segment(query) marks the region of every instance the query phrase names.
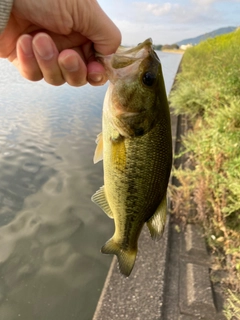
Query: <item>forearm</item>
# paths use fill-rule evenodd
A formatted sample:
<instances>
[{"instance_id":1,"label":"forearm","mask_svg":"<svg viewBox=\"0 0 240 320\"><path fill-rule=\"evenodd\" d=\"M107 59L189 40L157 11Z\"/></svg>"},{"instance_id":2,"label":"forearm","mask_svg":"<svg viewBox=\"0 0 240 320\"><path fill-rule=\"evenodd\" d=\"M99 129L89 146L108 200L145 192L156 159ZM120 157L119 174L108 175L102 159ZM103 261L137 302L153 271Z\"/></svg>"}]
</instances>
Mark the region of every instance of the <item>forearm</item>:
<instances>
[{"instance_id":1,"label":"forearm","mask_svg":"<svg viewBox=\"0 0 240 320\"><path fill-rule=\"evenodd\" d=\"M4 30L8 22L9 17L12 7L13 1L15 0L0 0L0 33Z\"/></svg>"}]
</instances>

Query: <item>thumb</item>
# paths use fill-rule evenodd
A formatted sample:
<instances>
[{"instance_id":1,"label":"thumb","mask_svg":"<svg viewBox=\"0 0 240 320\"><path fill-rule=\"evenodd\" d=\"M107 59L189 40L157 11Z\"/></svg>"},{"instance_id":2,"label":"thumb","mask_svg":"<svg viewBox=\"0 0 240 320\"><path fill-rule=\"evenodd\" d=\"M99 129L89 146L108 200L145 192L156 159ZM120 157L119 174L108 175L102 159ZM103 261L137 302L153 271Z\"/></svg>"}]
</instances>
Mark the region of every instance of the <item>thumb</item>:
<instances>
[{"instance_id":1,"label":"thumb","mask_svg":"<svg viewBox=\"0 0 240 320\"><path fill-rule=\"evenodd\" d=\"M75 14L72 16L75 16L77 21L74 21L74 30L80 33L87 38L92 41L95 50L100 53L106 55L111 54L115 52L119 46L121 42L121 35L120 31L117 27L113 22L102 9L96 0L77 0L77 18Z\"/></svg>"}]
</instances>

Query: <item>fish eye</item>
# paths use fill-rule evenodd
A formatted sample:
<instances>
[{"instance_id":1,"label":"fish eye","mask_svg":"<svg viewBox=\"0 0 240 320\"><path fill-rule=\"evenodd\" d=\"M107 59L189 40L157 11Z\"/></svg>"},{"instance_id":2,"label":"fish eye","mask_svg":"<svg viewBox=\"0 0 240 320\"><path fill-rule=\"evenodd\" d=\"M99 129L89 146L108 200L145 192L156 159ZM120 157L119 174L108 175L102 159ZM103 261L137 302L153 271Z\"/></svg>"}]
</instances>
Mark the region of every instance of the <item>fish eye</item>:
<instances>
[{"instance_id":1,"label":"fish eye","mask_svg":"<svg viewBox=\"0 0 240 320\"><path fill-rule=\"evenodd\" d=\"M154 74L150 72L146 72L143 76L142 80L145 85L149 87L151 87L154 83L156 78L155 74Z\"/></svg>"}]
</instances>

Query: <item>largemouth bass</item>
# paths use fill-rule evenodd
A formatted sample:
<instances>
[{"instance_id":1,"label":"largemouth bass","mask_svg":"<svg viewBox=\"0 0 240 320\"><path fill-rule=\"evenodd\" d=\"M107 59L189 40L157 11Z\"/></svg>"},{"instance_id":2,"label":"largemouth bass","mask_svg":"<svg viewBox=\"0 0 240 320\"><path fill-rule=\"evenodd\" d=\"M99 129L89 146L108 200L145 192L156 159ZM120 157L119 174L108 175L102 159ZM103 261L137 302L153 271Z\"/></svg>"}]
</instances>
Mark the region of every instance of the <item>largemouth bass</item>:
<instances>
[{"instance_id":1,"label":"largemouth bass","mask_svg":"<svg viewBox=\"0 0 240 320\"><path fill-rule=\"evenodd\" d=\"M170 115L160 61L153 49L151 38L147 40L135 47L131 48L120 47L115 54L106 56L98 55L99 60L105 68L110 82L104 101L102 123L102 133L97 136L97 146L94 157L94 163L103 159L104 175L104 185L92 197L92 201L98 205L109 217L114 219L115 227L115 232L112 238L102 247L101 252L107 254L115 254L118 258L120 271L124 276L129 276L133 268L137 253L139 235L146 222L153 240L161 237L164 229L167 207L166 192L172 164L172 145Z\"/></svg>"}]
</instances>

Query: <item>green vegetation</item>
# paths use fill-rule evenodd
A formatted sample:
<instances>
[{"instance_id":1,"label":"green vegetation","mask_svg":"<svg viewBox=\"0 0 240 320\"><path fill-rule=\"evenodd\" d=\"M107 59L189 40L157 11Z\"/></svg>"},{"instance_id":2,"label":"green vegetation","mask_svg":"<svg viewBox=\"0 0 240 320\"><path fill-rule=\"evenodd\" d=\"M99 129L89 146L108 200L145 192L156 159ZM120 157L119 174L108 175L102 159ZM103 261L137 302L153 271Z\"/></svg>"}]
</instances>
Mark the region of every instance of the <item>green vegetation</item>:
<instances>
[{"instance_id":1,"label":"green vegetation","mask_svg":"<svg viewBox=\"0 0 240 320\"><path fill-rule=\"evenodd\" d=\"M227 306L225 311L225 315L227 319L227 320L240 319L240 308L239 297L236 296L238 295L234 295L231 290L228 290Z\"/></svg>"},{"instance_id":2,"label":"green vegetation","mask_svg":"<svg viewBox=\"0 0 240 320\"><path fill-rule=\"evenodd\" d=\"M167 45L169 44L164 45L158 44L160 45L153 45L153 49L156 50L161 50L159 51L164 50L175 50L179 49L179 46L177 44Z\"/></svg>"},{"instance_id":3,"label":"green vegetation","mask_svg":"<svg viewBox=\"0 0 240 320\"><path fill-rule=\"evenodd\" d=\"M162 46L162 50L175 50L179 49L179 46L176 44L169 45L167 44Z\"/></svg>"},{"instance_id":4,"label":"green vegetation","mask_svg":"<svg viewBox=\"0 0 240 320\"><path fill-rule=\"evenodd\" d=\"M172 197L174 202L174 213L185 221L201 223L204 229L209 247L215 258L212 268L212 274L214 279L218 278L223 287L230 289L230 294L226 303L226 315L229 320L233 316L240 320L240 210L240 70L239 55L240 30L208 40L187 50L184 55L181 67L182 71L178 74L175 87L170 96L170 102L176 114L182 114L186 115L190 124L189 129L183 139L184 148L181 155L186 160L180 168L174 170L174 174L180 183L178 187L171 186ZM224 277L216 275L224 273Z\"/></svg>"},{"instance_id":5,"label":"green vegetation","mask_svg":"<svg viewBox=\"0 0 240 320\"><path fill-rule=\"evenodd\" d=\"M156 50L162 51L160 50L162 50L162 46L164 46L160 44L158 45L153 45L153 49Z\"/></svg>"}]
</instances>

